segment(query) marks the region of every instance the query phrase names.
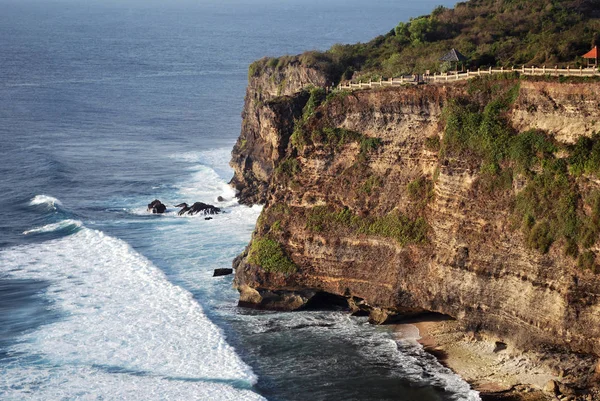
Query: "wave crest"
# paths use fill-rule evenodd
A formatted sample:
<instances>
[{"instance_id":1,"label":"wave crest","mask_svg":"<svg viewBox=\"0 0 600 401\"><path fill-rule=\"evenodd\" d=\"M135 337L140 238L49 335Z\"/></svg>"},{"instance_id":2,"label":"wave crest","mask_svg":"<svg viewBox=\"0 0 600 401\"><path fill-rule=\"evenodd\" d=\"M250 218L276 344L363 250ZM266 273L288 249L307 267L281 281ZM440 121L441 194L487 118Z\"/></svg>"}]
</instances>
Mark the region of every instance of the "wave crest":
<instances>
[{"instance_id":1,"label":"wave crest","mask_svg":"<svg viewBox=\"0 0 600 401\"><path fill-rule=\"evenodd\" d=\"M29 204L30 206L47 205L56 209L57 206L61 206L62 202L56 198L48 195L42 195L37 195L33 198L31 200Z\"/></svg>"},{"instance_id":2,"label":"wave crest","mask_svg":"<svg viewBox=\"0 0 600 401\"><path fill-rule=\"evenodd\" d=\"M23 232L24 235L34 234L41 233L45 233L59 231L68 229L74 231L82 227L83 225L82 221L71 219L66 219L68 220L63 220L56 223L49 224L44 226L31 229Z\"/></svg>"}]
</instances>

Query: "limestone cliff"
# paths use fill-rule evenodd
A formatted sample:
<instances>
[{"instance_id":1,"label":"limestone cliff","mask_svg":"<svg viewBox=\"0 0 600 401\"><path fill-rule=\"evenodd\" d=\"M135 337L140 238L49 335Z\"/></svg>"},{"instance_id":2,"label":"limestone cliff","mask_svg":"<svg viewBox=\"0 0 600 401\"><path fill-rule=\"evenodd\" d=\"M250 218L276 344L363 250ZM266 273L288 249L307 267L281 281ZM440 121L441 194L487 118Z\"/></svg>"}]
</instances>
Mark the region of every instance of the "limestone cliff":
<instances>
[{"instance_id":1,"label":"limestone cliff","mask_svg":"<svg viewBox=\"0 0 600 401\"><path fill-rule=\"evenodd\" d=\"M599 246L595 197L600 189L600 182L592 159L577 171L577 155L590 153L596 142L584 143L578 139L600 131L600 82L563 83L514 77L443 85L377 89L333 94L315 104L313 96L299 90L309 80L299 79L295 89L278 98L268 74L250 80L241 136L233 152L234 182L244 202L266 204L248 250L236 260L236 282L243 304L291 310L304 307L328 294L347 301L352 311L369 313L373 322L382 323L393 317L431 311L457 318L466 330L489 333L518 346L568 354L579 353L586 362L569 373L574 386L587 386L598 380L594 367L600 354L600 276L596 275ZM474 127L478 130L470 137L466 132ZM495 101L506 98L505 107ZM562 209L552 205L553 196ZM503 146L500 142L510 140L512 145Z\"/></svg>"},{"instance_id":2,"label":"limestone cliff","mask_svg":"<svg viewBox=\"0 0 600 401\"><path fill-rule=\"evenodd\" d=\"M253 64L249 73L249 79L242 116L242 133L234 147L231 165L234 169L235 174L230 184L237 188L239 201L246 204L264 203L267 187L275 166L284 156L294 125L294 121L301 116L303 106L309 97L301 90L310 87L323 87L333 84L327 73L313 66L305 65L299 57L290 57L283 63L276 59L262 59Z\"/></svg>"}]
</instances>

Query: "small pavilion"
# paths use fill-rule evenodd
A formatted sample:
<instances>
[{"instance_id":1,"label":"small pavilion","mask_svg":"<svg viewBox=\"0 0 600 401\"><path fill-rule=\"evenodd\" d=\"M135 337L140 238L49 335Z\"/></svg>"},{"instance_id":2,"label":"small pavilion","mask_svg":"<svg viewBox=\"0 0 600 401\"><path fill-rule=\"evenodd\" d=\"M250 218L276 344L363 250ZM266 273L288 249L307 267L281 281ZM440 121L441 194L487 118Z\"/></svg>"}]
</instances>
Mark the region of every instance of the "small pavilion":
<instances>
[{"instance_id":1,"label":"small pavilion","mask_svg":"<svg viewBox=\"0 0 600 401\"><path fill-rule=\"evenodd\" d=\"M445 62L449 62L454 66L456 71L458 71L458 64L461 63L461 71L462 69L466 60L467 62L467 58L457 50L453 47L451 50L442 57L441 56L440 61Z\"/></svg>"},{"instance_id":2,"label":"small pavilion","mask_svg":"<svg viewBox=\"0 0 600 401\"><path fill-rule=\"evenodd\" d=\"M598 46L594 46L594 48L590 51L581 57L588 60L587 61L588 63L588 67L594 67L594 68L598 66L598 57L599 59L598 52ZM593 60L593 66L589 64L591 64L590 60Z\"/></svg>"}]
</instances>

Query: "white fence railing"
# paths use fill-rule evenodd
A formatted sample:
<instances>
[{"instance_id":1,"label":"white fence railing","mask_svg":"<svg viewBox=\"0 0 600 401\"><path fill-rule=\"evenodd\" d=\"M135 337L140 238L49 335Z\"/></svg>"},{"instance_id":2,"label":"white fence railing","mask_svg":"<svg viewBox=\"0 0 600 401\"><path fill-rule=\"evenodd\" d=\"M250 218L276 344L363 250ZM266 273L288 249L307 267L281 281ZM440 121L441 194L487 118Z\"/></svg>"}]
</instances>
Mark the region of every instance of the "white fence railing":
<instances>
[{"instance_id":1,"label":"white fence railing","mask_svg":"<svg viewBox=\"0 0 600 401\"><path fill-rule=\"evenodd\" d=\"M523 66L522 68L514 68L506 69L502 68L496 69L491 68L487 69L479 69L475 71L458 72L446 73L403 76L395 78L382 78L378 81L369 80L368 82L354 82L350 81L338 84L338 89L347 89L351 90L390 86L399 86L407 84L451 82L468 79L479 76L506 73L517 72L523 75L537 75L542 76L546 75L557 76L572 76L587 77L600 76L600 71L596 68L584 68L572 69L568 67L561 69L557 67L552 68L542 67L527 67Z\"/></svg>"}]
</instances>

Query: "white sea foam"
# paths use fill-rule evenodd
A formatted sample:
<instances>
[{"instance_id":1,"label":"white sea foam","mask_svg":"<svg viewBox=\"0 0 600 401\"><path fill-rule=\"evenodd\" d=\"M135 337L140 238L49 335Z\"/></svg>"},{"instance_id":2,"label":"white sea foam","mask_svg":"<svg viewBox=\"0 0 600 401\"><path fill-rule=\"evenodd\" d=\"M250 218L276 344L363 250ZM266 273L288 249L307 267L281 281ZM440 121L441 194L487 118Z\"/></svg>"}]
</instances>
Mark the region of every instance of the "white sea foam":
<instances>
[{"instance_id":1,"label":"white sea foam","mask_svg":"<svg viewBox=\"0 0 600 401\"><path fill-rule=\"evenodd\" d=\"M81 399L99 398L118 399L261 399L258 395L248 390L257 378L226 342L221 331L205 315L190 293L170 283L158 268L122 241L85 227L73 235L41 244L9 249L0 253L0 272L21 278L43 280L52 283L46 293L64 318L42 326L36 331L27 334L9 350L27 357L38 355L46 362L32 367L17 360L13 366L3 370L0 385L0 399L58 399L74 397Z\"/></svg>"},{"instance_id":2,"label":"white sea foam","mask_svg":"<svg viewBox=\"0 0 600 401\"><path fill-rule=\"evenodd\" d=\"M65 229L76 229L82 227L83 225L82 221L71 219L67 219L55 223L49 224L44 226L31 229L23 232L24 235L34 234L38 233L42 233L53 232Z\"/></svg>"},{"instance_id":3,"label":"white sea foam","mask_svg":"<svg viewBox=\"0 0 600 401\"><path fill-rule=\"evenodd\" d=\"M162 194L154 194L168 207L166 213L162 214L163 217L176 217L179 210L174 205L185 202L191 205L196 202L202 202L214 205L225 210L225 214L211 217L217 219L229 213L231 208L235 208L239 206L236 196L236 191L227 183L225 176L229 175L231 170L226 161L230 152L227 148L208 151L190 152L171 155L170 157L190 164L188 168L189 172L185 180L180 182L174 187L175 191ZM132 208L127 209L128 212L137 215L148 215L147 205L139 205ZM205 219L204 213L191 216L185 215L180 217ZM239 217L239 210L234 216ZM224 201L218 201L219 196ZM261 209L257 209L259 214Z\"/></svg>"},{"instance_id":4,"label":"white sea foam","mask_svg":"<svg viewBox=\"0 0 600 401\"><path fill-rule=\"evenodd\" d=\"M230 147L208 150L194 151L173 154L169 156L172 159L189 163L192 166L202 165L211 168L220 176L222 181L229 181L233 172L229 164L231 157L231 149L233 145Z\"/></svg>"},{"instance_id":5,"label":"white sea foam","mask_svg":"<svg viewBox=\"0 0 600 401\"><path fill-rule=\"evenodd\" d=\"M399 379L407 380L418 386L433 386L445 389L447 399L458 401L480 401L479 393L471 389L470 385L449 369L440 364L436 358L424 350L422 346L412 339L395 341L384 329L370 325L365 318L356 318L341 312L298 312L293 314L277 313L260 317L250 316L237 316L252 332L257 334L269 332L283 332L291 330L304 330L310 336L328 336L346 339L354 344L359 351L366 366L390 366L391 373ZM408 332L412 337L415 332Z\"/></svg>"},{"instance_id":6,"label":"white sea foam","mask_svg":"<svg viewBox=\"0 0 600 401\"><path fill-rule=\"evenodd\" d=\"M225 182L215 170L210 167L203 165L199 165L186 182L181 184L178 188L178 192L183 198L193 200L187 203L193 203L196 201L201 201L207 203L214 203L218 196L222 196L226 201L225 205L230 206L237 203L235 196L235 190Z\"/></svg>"},{"instance_id":7,"label":"white sea foam","mask_svg":"<svg viewBox=\"0 0 600 401\"><path fill-rule=\"evenodd\" d=\"M56 206L59 206L63 204L58 200L58 199L51 196L45 195L37 195L30 201L29 205L31 206L44 205L44 204L50 206L48 207L56 208Z\"/></svg>"},{"instance_id":8,"label":"white sea foam","mask_svg":"<svg viewBox=\"0 0 600 401\"><path fill-rule=\"evenodd\" d=\"M241 388L237 389L226 383L199 381L190 381L168 378L126 373L110 373L93 367L71 366L53 367L33 366L26 368L22 368L4 371L0 383L8 383L11 388L0 388L0 396L3 401L21 401L25 400L38 401L61 400L121 400L125 401L200 400L251 401L264 399L251 390Z\"/></svg>"}]
</instances>

